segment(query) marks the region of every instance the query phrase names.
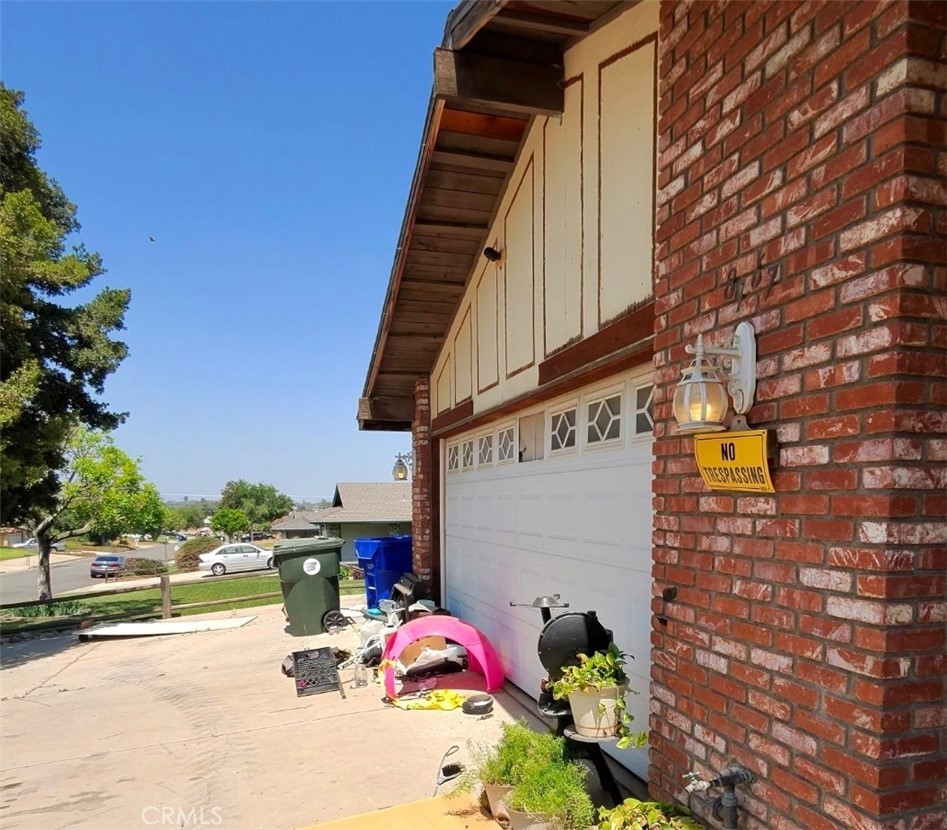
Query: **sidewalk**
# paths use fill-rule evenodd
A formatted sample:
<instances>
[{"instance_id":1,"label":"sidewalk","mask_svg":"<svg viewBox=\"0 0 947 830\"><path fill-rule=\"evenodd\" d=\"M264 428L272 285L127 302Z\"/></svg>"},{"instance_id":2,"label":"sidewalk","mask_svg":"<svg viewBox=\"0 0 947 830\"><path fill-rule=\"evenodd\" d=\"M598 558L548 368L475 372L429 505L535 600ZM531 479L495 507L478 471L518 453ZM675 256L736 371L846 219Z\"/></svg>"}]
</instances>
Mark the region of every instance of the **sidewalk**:
<instances>
[{"instance_id":1,"label":"sidewalk","mask_svg":"<svg viewBox=\"0 0 947 830\"><path fill-rule=\"evenodd\" d=\"M36 569L38 562L38 554L31 553L26 556L19 558L2 561L0 561L0 574ZM77 561L86 558L86 554L73 555L67 554L53 553L49 556L51 565Z\"/></svg>"},{"instance_id":2,"label":"sidewalk","mask_svg":"<svg viewBox=\"0 0 947 830\"><path fill-rule=\"evenodd\" d=\"M157 588L160 584L160 577L143 577L138 579L104 580L99 583L63 593L58 596L75 596L84 594L102 592L112 589L116 591L129 588ZM204 579L219 579L204 571L169 574L169 578L171 585L198 582ZM268 575L275 574L275 571L260 571L259 575Z\"/></svg>"}]
</instances>

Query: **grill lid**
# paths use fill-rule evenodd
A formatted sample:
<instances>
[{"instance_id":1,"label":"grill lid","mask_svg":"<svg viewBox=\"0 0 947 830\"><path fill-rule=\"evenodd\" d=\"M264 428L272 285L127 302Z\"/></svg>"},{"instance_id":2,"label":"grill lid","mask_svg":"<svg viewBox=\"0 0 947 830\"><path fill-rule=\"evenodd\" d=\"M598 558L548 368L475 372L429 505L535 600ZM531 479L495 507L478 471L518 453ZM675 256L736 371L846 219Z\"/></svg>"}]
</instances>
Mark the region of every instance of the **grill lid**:
<instances>
[{"instance_id":1,"label":"grill lid","mask_svg":"<svg viewBox=\"0 0 947 830\"><path fill-rule=\"evenodd\" d=\"M606 650L613 640L613 632L605 628L600 622L595 611L565 613L555 618L545 626L540 635L538 645L539 658L551 681L559 679L565 666L578 664L578 654Z\"/></svg>"}]
</instances>

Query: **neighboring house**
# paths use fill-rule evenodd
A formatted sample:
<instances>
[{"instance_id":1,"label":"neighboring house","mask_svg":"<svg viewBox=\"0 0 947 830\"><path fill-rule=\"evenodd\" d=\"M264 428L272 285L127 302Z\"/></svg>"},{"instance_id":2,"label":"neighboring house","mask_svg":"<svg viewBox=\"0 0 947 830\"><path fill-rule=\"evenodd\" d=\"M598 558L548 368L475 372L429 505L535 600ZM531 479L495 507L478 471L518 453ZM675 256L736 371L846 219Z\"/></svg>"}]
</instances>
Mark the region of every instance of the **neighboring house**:
<instances>
[{"instance_id":1,"label":"neighboring house","mask_svg":"<svg viewBox=\"0 0 947 830\"><path fill-rule=\"evenodd\" d=\"M369 483L340 483L336 485L331 507L314 511L299 511L271 524L271 530L280 533L282 539L315 537L324 533L344 540L341 556L343 561L354 562L356 558L353 540L366 537L379 537L411 534L412 498L410 482L373 482Z\"/></svg>"},{"instance_id":2,"label":"neighboring house","mask_svg":"<svg viewBox=\"0 0 947 830\"><path fill-rule=\"evenodd\" d=\"M453 11L435 58L434 92L359 413L362 430L413 431L415 569L449 608L485 631L501 654L508 678L535 697L539 690L538 611L509 605L558 591L573 609L595 609L633 660L629 709L650 731L650 750L630 751L623 759L662 798L680 797L685 772L709 775L738 760L758 776L742 797L749 829L947 827L944 794L945 504L944 165L944 4L914 2L466 2ZM757 392L748 422L778 438L773 495L710 490L697 474L692 438L677 431L670 403L698 333L717 345L743 320L755 328Z\"/></svg>"},{"instance_id":3,"label":"neighboring house","mask_svg":"<svg viewBox=\"0 0 947 830\"><path fill-rule=\"evenodd\" d=\"M21 528L9 527L0 527L0 547L8 547L26 541L29 536L28 531Z\"/></svg>"}]
</instances>

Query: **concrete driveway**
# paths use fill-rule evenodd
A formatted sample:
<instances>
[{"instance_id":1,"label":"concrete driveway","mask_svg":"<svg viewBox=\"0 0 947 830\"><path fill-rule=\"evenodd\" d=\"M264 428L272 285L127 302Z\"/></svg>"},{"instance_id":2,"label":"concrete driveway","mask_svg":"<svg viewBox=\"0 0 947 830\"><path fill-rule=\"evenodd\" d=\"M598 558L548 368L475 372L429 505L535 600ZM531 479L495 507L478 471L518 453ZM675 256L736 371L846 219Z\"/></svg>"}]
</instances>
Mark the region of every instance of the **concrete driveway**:
<instances>
[{"instance_id":1,"label":"concrete driveway","mask_svg":"<svg viewBox=\"0 0 947 830\"><path fill-rule=\"evenodd\" d=\"M297 639L286 634L278 605L186 619L258 615L243 628L200 633L110 641L78 642L75 634L5 645L2 653L0 725L0 824L7 830L174 828L215 827L236 830L296 828L431 796L441 757L451 744L459 744L462 752L451 760L469 761L468 740L495 741L502 722L531 714L506 692L498 694L494 718L483 720L455 711L402 711L384 705L380 687L351 688L352 670L342 672L347 699L334 692L297 699L292 681L281 674L280 664L289 651L329 644L352 648L358 641L354 632Z\"/></svg>"}]
</instances>

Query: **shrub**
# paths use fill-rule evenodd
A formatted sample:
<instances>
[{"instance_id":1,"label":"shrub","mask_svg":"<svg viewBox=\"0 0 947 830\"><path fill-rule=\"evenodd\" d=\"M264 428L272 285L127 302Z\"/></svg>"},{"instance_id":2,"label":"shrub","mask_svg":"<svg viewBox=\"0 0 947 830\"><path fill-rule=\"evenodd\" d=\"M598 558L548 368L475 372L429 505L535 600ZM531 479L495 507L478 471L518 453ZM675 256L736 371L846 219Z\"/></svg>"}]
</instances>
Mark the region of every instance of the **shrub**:
<instances>
[{"instance_id":1,"label":"shrub","mask_svg":"<svg viewBox=\"0 0 947 830\"><path fill-rule=\"evenodd\" d=\"M74 600L22 607L13 607L3 610L3 616L22 618L36 618L70 616L78 616L90 613L90 608Z\"/></svg>"},{"instance_id":2,"label":"shrub","mask_svg":"<svg viewBox=\"0 0 947 830\"><path fill-rule=\"evenodd\" d=\"M599 830L701 830L701 825L692 819L687 811L672 804L660 802L644 802L633 798L629 798L613 809L599 808Z\"/></svg>"},{"instance_id":3,"label":"shrub","mask_svg":"<svg viewBox=\"0 0 947 830\"><path fill-rule=\"evenodd\" d=\"M215 537L195 537L181 544L175 555L175 561L179 571L194 571L198 569L200 555L211 551L220 546L220 541Z\"/></svg>"},{"instance_id":4,"label":"shrub","mask_svg":"<svg viewBox=\"0 0 947 830\"><path fill-rule=\"evenodd\" d=\"M578 830L585 830L593 824L595 816L593 805L585 787L586 769L581 763L575 761L542 765L529 765L509 796L510 809L533 814L538 814L553 820L558 826Z\"/></svg>"},{"instance_id":5,"label":"shrub","mask_svg":"<svg viewBox=\"0 0 947 830\"><path fill-rule=\"evenodd\" d=\"M140 557L134 557L125 559L125 573L133 575L143 575L148 576L165 574L168 570L167 566L164 562Z\"/></svg>"}]
</instances>

